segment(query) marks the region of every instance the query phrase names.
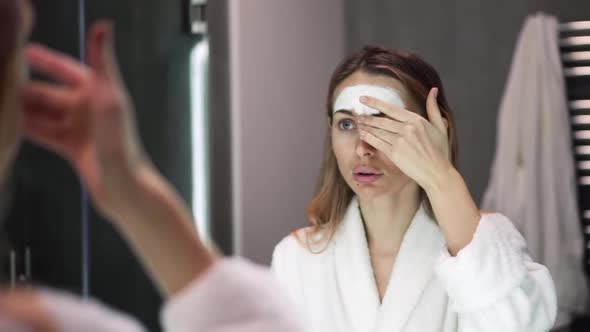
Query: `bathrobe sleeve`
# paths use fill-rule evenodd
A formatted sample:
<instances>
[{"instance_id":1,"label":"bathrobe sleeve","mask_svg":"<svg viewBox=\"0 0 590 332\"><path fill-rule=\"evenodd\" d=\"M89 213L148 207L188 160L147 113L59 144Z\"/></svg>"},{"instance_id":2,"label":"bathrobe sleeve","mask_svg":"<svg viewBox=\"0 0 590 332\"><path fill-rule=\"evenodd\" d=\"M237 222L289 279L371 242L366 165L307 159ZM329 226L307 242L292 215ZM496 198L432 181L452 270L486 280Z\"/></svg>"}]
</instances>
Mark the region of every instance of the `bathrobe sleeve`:
<instances>
[{"instance_id":1,"label":"bathrobe sleeve","mask_svg":"<svg viewBox=\"0 0 590 332\"><path fill-rule=\"evenodd\" d=\"M165 303L161 313L161 319L165 332L301 332L299 315L293 311L294 307L269 269L252 264L237 258L220 260L200 278ZM42 289L37 292L41 305L60 332L145 332L144 327L132 317L109 308L98 301L92 299L85 301L74 295L49 289ZM13 320L0 312L0 331L31 331L24 323Z\"/></svg>"},{"instance_id":2,"label":"bathrobe sleeve","mask_svg":"<svg viewBox=\"0 0 590 332\"><path fill-rule=\"evenodd\" d=\"M285 294L272 273L268 268L260 267L238 258L220 260L203 276L171 299L166 303L161 313L161 321L166 332L193 332L197 331L210 332L301 332L299 317L293 310L293 306Z\"/></svg>"},{"instance_id":3,"label":"bathrobe sleeve","mask_svg":"<svg viewBox=\"0 0 590 332\"><path fill-rule=\"evenodd\" d=\"M109 308L97 300L91 299L84 301L80 298L72 294L48 289L43 289L38 292L43 307L54 321L59 332L134 332L144 332L146 331L140 323L132 317ZM28 328L21 331L30 331Z\"/></svg>"},{"instance_id":4,"label":"bathrobe sleeve","mask_svg":"<svg viewBox=\"0 0 590 332\"><path fill-rule=\"evenodd\" d=\"M482 216L471 243L464 248L453 258L445 249L435 265L435 272L449 296L451 305L458 314L459 332L486 331L520 332L524 331L531 332L549 331L553 326L557 312L557 304L556 293L551 275L546 267L533 261L526 252L526 243L509 219L500 214L495 213Z\"/></svg>"}]
</instances>

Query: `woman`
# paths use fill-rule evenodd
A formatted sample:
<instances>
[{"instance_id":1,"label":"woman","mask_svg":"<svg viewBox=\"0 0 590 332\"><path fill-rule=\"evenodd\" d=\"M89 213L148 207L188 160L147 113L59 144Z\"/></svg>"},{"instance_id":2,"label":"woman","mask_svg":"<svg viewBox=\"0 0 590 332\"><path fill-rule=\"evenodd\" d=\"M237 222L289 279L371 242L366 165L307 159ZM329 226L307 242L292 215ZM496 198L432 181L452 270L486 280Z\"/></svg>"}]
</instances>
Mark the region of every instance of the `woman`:
<instances>
[{"instance_id":1,"label":"woman","mask_svg":"<svg viewBox=\"0 0 590 332\"><path fill-rule=\"evenodd\" d=\"M31 11L26 0L0 0L0 65L1 81L0 100L1 128L0 135L1 181L5 177L21 136L20 127L28 138L60 154L70 162L84 183L98 209L109 218L130 244L167 299L162 315L163 328L167 331L299 331L297 320L270 272L238 259L219 259L207 251L194 231L189 211L173 189L151 163L143 148L136 132L132 105L120 76L113 49L113 32L109 22L95 23L88 34L87 67L75 60L39 45L28 47L26 56L32 69L42 72L61 84L25 80L25 47L32 20ZM57 331L132 332L145 330L136 321L92 301L84 302L74 297L47 290L39 291L21 291L0 293L0 331Z\"/></svg>"},{"instance_id":2,"label":"woman","mask_svg":"<svg viewBox=\"0 0 590 332\"><path fill-rule=\"evenodd\" d=\"M552 327L556 313L556 296L551 276L545 267L532 261L526 253L524 240L508 219L499 213L480 213L456 167L457 146L455 128L439 77L435 70L416 55L373 47L366 47L340 64L332 75L327 102L328 135L323 165L317 191L308 208L308 216L313 226L293 232L275 247L272 267L303 311L312 331L403 331L407 332L440 331L547 331Z\"/></svg>"}]
</instances>

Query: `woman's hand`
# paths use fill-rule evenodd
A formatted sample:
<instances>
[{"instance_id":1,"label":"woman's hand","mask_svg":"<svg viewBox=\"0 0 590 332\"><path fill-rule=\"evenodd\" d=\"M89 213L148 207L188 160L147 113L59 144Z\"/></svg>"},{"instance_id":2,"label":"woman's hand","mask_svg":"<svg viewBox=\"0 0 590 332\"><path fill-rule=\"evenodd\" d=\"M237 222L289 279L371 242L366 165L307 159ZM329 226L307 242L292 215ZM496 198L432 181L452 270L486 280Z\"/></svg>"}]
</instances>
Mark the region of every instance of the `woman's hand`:
<instances>
[{"instance_id":1,"label":"woman's hand","mask_svg":"<svg viewBox=\"0 0 590 332\"><path fill-rule=\"evenodd\" d=\"M24 90L24 128L26 136L35 142L47 147L60 154L72 163L91 194L96 205L108 214L117 209L118 202L123 202L130 197L131 182L141 169L149 167L149 163L142 149L135 127L132 104L120 76L113 49L113 34L111 24L102 21L92 27L88 37L87 54L87 66L80 64L75 60L38 45L30 46L27 52L29 63L32 68L58 81L60 85L37 81L28 82Z\"/></svg>"},{"instance_id":2,"label":"woman's hand","mask_svg":"<svg viewBox=\"0 0 590 332\"><path fill-rule=\"evenodd\" d=\"M398 168L422 187L426 189L434 185L453 168L449 156L449 148L447 135L447 124L442 116L436 100L438 89L433 87L428 95L426 108L430 122L418 114L369 96L361 97L362 103L381 112L390 118L369 116L359 118L359 126L361 139L387 155L395 164Z\"/></svg>"},{"instance_id":3,"label":"woman's hand","mask_svg":"<svg viewBox=\"0 0 590 332\"><path fill-rule=\"evenodd\" d=\"M159 285L164 294L175 294L188 285L211 266L215 259L200 242L193 226L190 212L173 188L153 167L144 152L136 131L132 105L121 79L113 50L112 28L109 23L94 24L89 34L87 66L41 46L33 46L28 51L28 57L32 67L61 82L61 86L39 82L30 82L24 92L25 133L31 139L59 153L71 162L86 185L97 207L113 221L142 260L145 266Z\"/></svg>"},{"instance_id":4,"label":"woman's hand","mask_svg":"<svg viewBox=\"0 0 590 332\"><path fill-rule=\"evenodd\" d=\"M438 106L436 100L438 89L432 88L428 96L426 108L430 122L419 115L414 113L372 98L363 103L388 115L391 119L385 118L369 117L360 122L360 134L362 139L384 153L407 175L415 181L424 189L429 198L439 226L446 239L449 252L454 256L471 241L477 227L480 217L477 207L462 177L453 166L450 160L447 126Z\"/></svg>"}]
</instances>

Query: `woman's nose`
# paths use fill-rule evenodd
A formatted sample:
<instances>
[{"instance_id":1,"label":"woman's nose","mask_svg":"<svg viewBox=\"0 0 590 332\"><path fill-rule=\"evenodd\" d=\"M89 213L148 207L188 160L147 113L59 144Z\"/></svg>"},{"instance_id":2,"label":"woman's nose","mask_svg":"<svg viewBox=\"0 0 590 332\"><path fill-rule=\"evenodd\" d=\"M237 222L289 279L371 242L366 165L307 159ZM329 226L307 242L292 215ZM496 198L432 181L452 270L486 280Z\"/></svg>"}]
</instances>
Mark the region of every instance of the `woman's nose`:
<instances>
[{"instance_id":1,"label":"woman's nose","mask_svg":"<svg viewBox=\"0 0 590 332\"><path fill-rule=\"evenodd\" d=\"M371 157L376 153L376 149L372 146L363 140L359 137L356 146L356 152L359 157Z\"/></svg>"}]
</instances>

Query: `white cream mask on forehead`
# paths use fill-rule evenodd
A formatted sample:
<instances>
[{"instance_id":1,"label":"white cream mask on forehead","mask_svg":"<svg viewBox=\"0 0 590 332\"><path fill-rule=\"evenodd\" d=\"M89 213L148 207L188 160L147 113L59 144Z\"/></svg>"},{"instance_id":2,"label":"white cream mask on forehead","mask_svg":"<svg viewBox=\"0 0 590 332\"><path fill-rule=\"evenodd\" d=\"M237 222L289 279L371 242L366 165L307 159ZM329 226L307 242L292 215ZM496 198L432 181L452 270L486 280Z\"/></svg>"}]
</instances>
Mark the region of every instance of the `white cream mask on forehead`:
<instances>
[{"instance_id":1,"label":"white cream mask on forehead","mask_svg":"<svg viewBox=\"0 0 590 332\"><path fill-rule=\"evenodd\" d=\"M333 106L333 114L339 111L351 111L359 115L374 115L382 113L363 104L358 100L362 96L370 96L400 107L405 108L405 105L400 96L400 92L392 88L372 85L354 85L346 88L342 90L336 99Z\"/></svg>"}]
</instances>

